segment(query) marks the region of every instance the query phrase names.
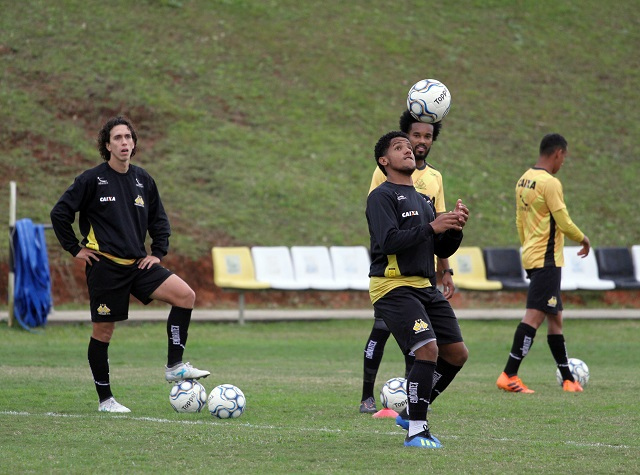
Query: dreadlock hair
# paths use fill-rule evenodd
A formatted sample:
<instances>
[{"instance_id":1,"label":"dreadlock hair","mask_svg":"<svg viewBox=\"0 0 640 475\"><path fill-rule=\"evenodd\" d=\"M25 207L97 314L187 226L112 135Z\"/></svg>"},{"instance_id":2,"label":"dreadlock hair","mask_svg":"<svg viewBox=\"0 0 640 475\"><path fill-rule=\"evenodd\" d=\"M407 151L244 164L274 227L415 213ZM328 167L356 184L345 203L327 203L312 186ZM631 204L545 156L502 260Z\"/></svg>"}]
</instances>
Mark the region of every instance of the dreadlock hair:
<instances>
[{"instance_id":1,"label":"dreadlock hair","mask_svg":"<svg viewBox=\"0 0 640 475\"><path fill-rule=\"evenodd\" d=\"M405 110L401 115L399 120L399 124L400 130L409 135L411 128L413 123L423 123L410 114L410 110ZM442 121L430 124L433 126L433 141L436 141L442 127Z\"/></svg>"}]
</instances>

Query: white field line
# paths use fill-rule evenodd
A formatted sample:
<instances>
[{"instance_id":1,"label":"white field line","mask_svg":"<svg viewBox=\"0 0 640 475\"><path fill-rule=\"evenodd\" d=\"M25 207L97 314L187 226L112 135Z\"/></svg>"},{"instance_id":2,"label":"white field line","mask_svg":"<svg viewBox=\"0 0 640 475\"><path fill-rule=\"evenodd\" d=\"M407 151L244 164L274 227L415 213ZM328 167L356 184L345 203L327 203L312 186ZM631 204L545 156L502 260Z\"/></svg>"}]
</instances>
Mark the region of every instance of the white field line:
<instances>
[{"instance_id":1,"label":"white field line","mask_svg":"<svg viewBox=\"0 0 640 475\"><path fill-rule=\"evenodd\" d=\"M228 423L214 419L204 420L175 420L160 418L127 416L116 414L108 416L112 418L164 424L205 425L224 425ZM247 423L235 422L235 426L241 426L254 429L269 430L294 430L302 432L353 433L353 430L323 428L321 427L292 428L283 426L265 425L258 425ZM43 416L47 417L70 418L92 418L92 416L73 414L66 414L49 412L45 413L33 413L18 411L0 411L0 415L31 417ZM632 446L624 445L617 445L598 443L589 443L569 441L564 441L565 444L576 447L598 447L614 449L628 449ZM400 434L400 430L393 432L374 430L369 431L376 434L392 436L396 437ZM520 439L498 438L485 437L493 440L514 443L522 443ZM468 436L442 435L438 434L440 438L461 439L468 439ZM96 414L96 417L105 416Z\"/></svg>"}]
</instances>

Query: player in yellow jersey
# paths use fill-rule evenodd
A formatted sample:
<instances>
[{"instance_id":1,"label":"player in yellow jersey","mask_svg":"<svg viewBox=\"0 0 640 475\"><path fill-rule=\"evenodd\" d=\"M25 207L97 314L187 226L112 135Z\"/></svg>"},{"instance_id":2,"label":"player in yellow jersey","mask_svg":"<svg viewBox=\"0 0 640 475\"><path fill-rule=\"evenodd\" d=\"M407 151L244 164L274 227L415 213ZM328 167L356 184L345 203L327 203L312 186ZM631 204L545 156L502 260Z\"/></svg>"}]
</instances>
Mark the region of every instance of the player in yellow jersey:
<instances>
[{"instance_id":1,"label":"player in yellow jersey","mask_svg":"<svg viewBox=\"0 0 640 475\"><path fill-rule=\"evenodd\" d=\"M418 121L406 110L401 114L399 122L400 130L408 135L414 152L416 168L411 177L416 190L421 194L429 197L435 207L436 215L446 212L442 175L426 161L428 155L442 128L442 123L429 124ZM391 333L382 319L376 315L372 329L364 349L364 370L360 412L374 414L377 410L373 394L376 377L382 358L385 345ZM468 352L463 342L441 351L441 357L437 371L440 384L435 386L432 400L444 390L467 360ZM444 295L448 300L454 295L455 288L448 259L437 258L437 269L442 281ZM372 179L369 193L387 180L380 168L376 167ZM405 377L409 372L414 360L413 354L406 354L405 359Z\"/></svg>"},{"instance_id":2,"label":"player in yellow jersey","mask_svg":"<svg viewBox=\"0 0 640 475\"><path fill-rule=\"evenodd\" d=\"M548 329L547 338L549 347L563 378L563 390L570 392L581 392L582 388L570 373L562 325L562 303L560 291L561 269L564 264L563 251L565 236L581 245L578 255L586 257L590 250L590 242L587 236L574 224L569 216L564 200L561 182L554 176L562 166L568 151L567 141L560 134L548 134L541 140L538 160L535 166L526 171L516 184L516 224L522 247L522 261L530 280L525 315L516 330L508 360L503 372L497 380L497 387L510 392L533 393L518 377L519 366L531 348L537 330L546 318Z\"/></svg>"}]
</instances>

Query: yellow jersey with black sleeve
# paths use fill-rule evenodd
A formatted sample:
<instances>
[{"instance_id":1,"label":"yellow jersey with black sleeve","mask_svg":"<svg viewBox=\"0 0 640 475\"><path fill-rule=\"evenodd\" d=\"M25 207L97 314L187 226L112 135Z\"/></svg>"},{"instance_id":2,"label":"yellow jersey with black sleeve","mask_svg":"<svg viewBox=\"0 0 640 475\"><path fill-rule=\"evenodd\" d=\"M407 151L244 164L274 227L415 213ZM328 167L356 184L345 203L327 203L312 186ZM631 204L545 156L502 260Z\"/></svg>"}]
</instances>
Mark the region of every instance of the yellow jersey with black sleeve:
<instances>
[{"instance_id":1,"label":"yellow jersey with black sleeve","mask_svg":"<svg viewBox=\"0 0 640 475\"><path fill-rule=\"evenodd\" d=\"M522 262L525 269L548 267L560 267L564 265L563 251L565 235L576 242L580 242L584 239L584 235L576 225L571 221L564 201L563 190L561 182L545 169L533 167L526 171L518 181L515 188L516 200L516 226L522 247Z\"/></svg>"},{"instance_id":2,"label":"yellow jersey with black sleeve","mask_svg":"<svg viewBox=\"0 0 640 475\"><path fill-rule=\"evenodd\" d=\"M416 190L421 194L429 197L433 203L437 214L446 212L442 174L427 163L423 168L415 170L412 175L413 184ZM379 167L376 167L372 177L369 194L382 183L386 181L386 177Z\"/></svg>"}]
</instances>

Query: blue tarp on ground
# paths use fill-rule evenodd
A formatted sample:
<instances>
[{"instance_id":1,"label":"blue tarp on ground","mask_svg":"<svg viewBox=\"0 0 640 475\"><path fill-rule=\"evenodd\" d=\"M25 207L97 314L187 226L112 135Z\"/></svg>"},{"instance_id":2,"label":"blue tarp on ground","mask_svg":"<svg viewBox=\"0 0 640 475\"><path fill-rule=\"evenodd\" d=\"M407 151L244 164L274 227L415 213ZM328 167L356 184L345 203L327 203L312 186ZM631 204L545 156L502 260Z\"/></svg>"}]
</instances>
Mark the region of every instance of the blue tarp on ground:
<instances>
[{"instance_id":1,"label":"blue tarp on ground","mask_svg":"<svg viewBox=\"0 0 640 475\"><path fill-rule=\"evenodd\" d=\"M43 225L34 225L32 221L27 218L16 222L13 238L15 281L14 302L14 315L19 324L27 330L45 325L52 303L50 273L44 227Z\"/></svg>"}]
</instances>

